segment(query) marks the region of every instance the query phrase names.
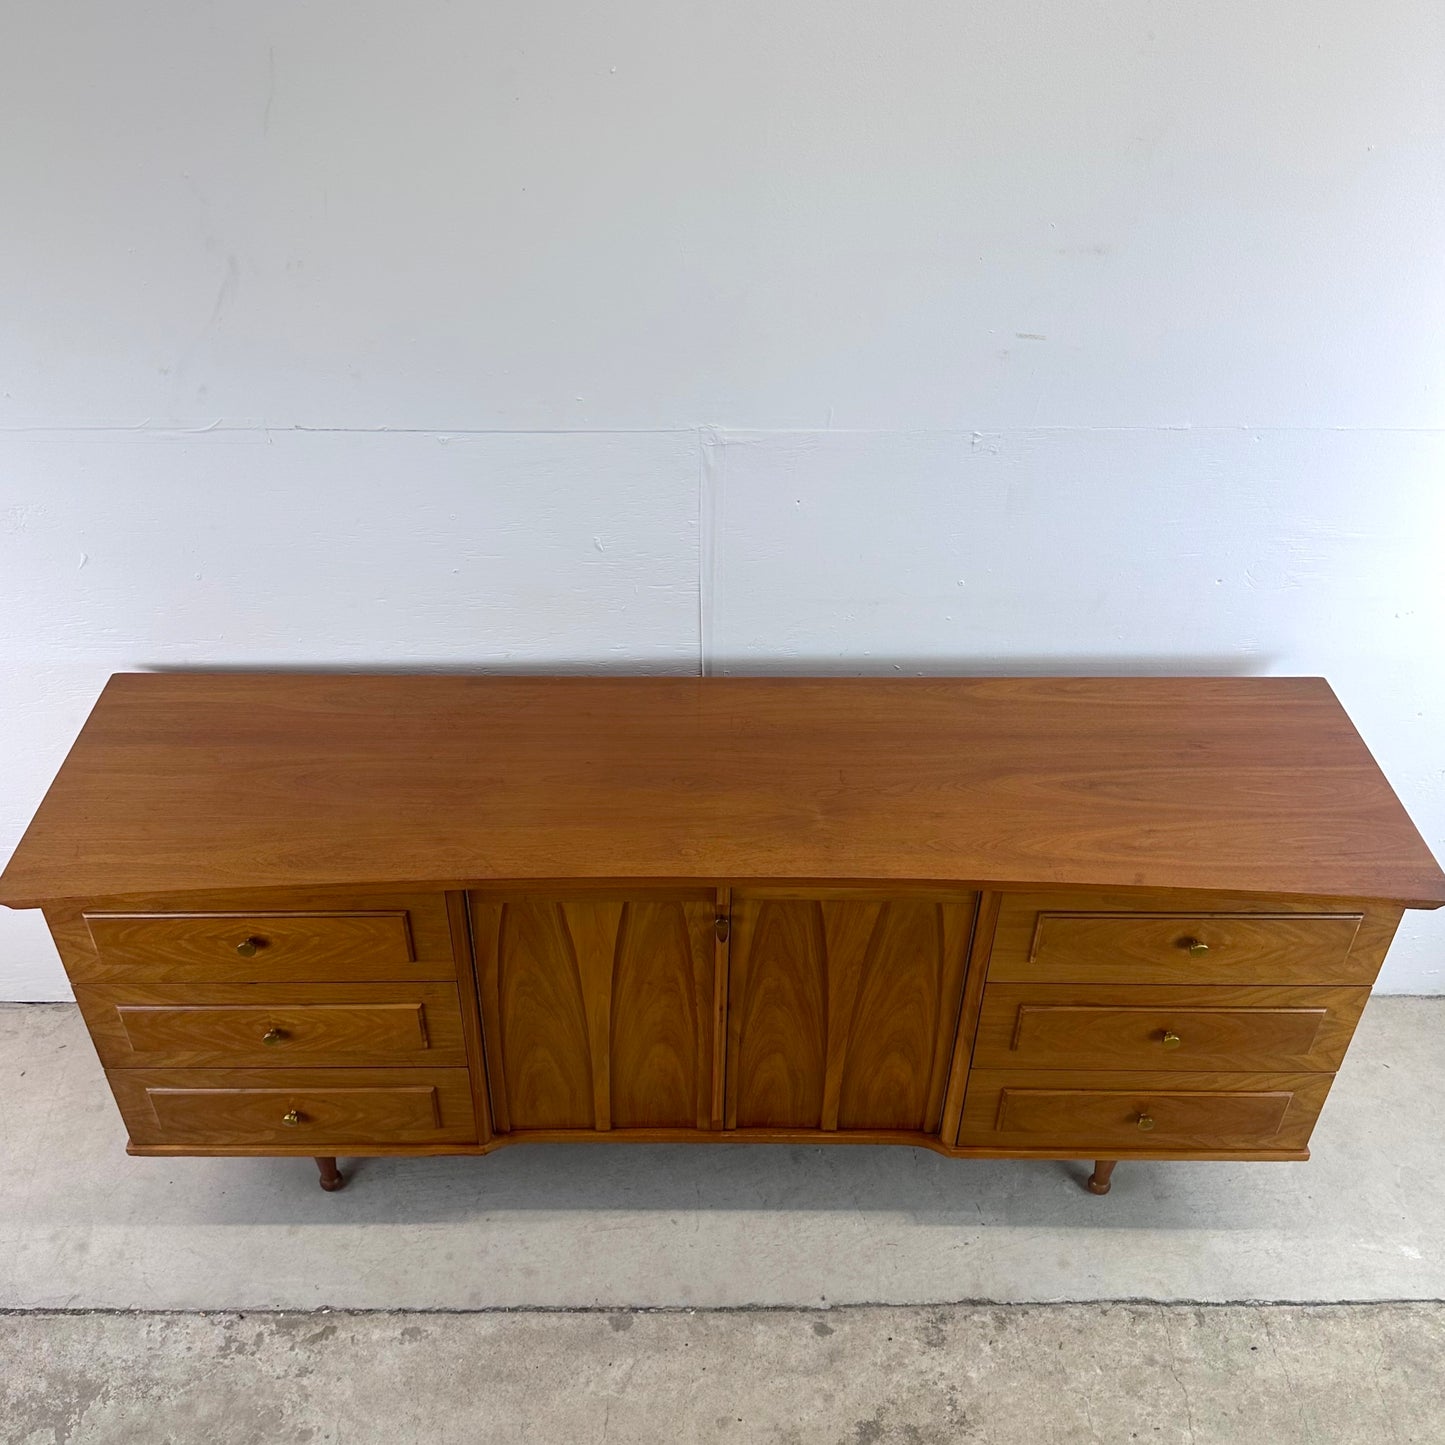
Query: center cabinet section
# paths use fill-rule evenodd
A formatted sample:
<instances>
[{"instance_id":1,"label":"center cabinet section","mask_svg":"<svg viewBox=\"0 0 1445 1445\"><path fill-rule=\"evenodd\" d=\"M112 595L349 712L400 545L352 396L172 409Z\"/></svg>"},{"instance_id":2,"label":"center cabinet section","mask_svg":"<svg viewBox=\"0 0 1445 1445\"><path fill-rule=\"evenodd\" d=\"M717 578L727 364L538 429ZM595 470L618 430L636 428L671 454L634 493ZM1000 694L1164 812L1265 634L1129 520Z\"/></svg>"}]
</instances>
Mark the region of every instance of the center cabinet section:
<instances>
[{"instance_id":1,"label":"center cabinet section","mask_svg":"<svg viewBox=\"0 0 1445 1445\"><path fill-rule=\"evenodd\" d=\"M938 1132L953 1049L977 899L973 893L936 897L894 897L838 893L813 897L740 889L732 894L729 981L726 1125L738 1129Z\"/></svg>"},{"instance_id":2,"label":"center cabinet section","mask_svg":"<svg viewBox=\"0 0 1445 1445\"><path fill-rule=\"evenodd\" d=\"M701 888L628 892L472 890L469 908L494 1129L499 1133L637 1130L656 1135L727 1130L938 1134L953 1055L977 900L975 893L891 895L849 890L808 893L769 889Z\"/></svg>"},{"instance_id":3,"label":"center cabinet section","mask_svg":"<svg viewBox=\"0 0 1445 1445\"><path fill-rule=\"evenodd\" d=\"M584 893L551 896L473 891L469 900L494 1126L498 1132L707 1129L719 1126L721 1113L720 1024L726 926L715 889L698 889L618 894Z\"/></svg>"}]
</instances>

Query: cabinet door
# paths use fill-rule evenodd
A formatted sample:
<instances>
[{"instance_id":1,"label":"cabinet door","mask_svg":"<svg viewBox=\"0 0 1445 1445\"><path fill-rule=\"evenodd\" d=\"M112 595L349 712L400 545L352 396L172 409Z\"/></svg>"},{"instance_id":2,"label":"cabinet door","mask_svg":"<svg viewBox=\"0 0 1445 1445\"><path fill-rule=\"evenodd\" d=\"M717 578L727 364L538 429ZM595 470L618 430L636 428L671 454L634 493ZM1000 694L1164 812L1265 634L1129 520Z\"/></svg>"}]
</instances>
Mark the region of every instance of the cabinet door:
<instances>
[{"instance_id":1,"label":"cabinet door","mask_svg":"<svg viewBox=\"0 0 1445 1445\"><path fill-rule=\"evenodd\" d=\"M733 894L729 995L727 1125L738 1128L938 1131L958 1016L976 898L970 894L947 901L868 897L786 897Z\"/></svg>"},{"instance_id":2,"label":"cabinet door","mask_svg":"<svg viewBox=\"0 0 1445 1445\"><path fill-rule=\"evenodd\" d=\"M714 1041L720 1001L715 995L715 895L701 890L684 894L534 897L471 893L470 904L492 1106L497 1131L712 1127L714 1122Z\"/></svg>"}]
</instances>

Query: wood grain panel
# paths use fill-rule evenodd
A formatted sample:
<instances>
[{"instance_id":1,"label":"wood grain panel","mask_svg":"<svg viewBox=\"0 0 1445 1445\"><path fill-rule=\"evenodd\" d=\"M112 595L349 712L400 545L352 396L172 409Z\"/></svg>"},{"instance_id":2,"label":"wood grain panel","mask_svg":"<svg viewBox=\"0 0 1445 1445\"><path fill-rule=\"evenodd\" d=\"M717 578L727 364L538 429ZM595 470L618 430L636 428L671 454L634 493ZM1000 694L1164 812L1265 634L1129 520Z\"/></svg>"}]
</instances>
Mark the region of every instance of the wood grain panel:
<instances>
[{"instance_id":1,"label":"wood grain panel","mask_svg":"<svg viewBox=\"0 0 1445 1445\"><path fill-rule=\"evenodd\" d=\"M475 1143L476 1133L467 1070L404 1069L203 1070L119 1070L106 1074L135 1143L211 1146L273 1144L327 1154L354 1144Z\"/></svg>"},{"instance_id":2,"label":"wood grain panel","mask_svg":"<svg viewBox=\"0 0 1445 1445\"><path fill-rule=\"evenodd\" d=\"M484 1145L490 1143L494 1135L480 1013L480 994L477 981L466 895L463 891L455 890L445 894L446 912L458 974L458 999L479 1142Z\"/></svg>"},{"instance_id":3,"label":"wood grain panel","mask_svg":"<svg viewBox=\"0 0 1445 1445\"><path fill-rule=\"evenodd\" d=\"M1000 894L986 891L979 898L970 938L963 993L953 1045L940 1126L940 1138L950 1147L956 1142L960 1123L968 1073L986 981L988 956L1000 903Z\"/></svg>"},{"instance_id":4,"label":"wood grain panel","mask_svg":"<svg viewBox=\"0 0 1445 1445\"><path fill-rule=\"evenodd\" d=\"M1332 1071L1338 1068L1370 991L1367 987L1275 988L988 984L975 1040L974 1065L981 1068L1023 1068L1260 1071Z\"/></svg>"},{"instance_id":5,"label":"wood grain panel","mask_svg":"<svg viewBox=\"0 0 1445 1445\"><path fill-rule=\"evenodd\" d=\"M1049 911L1039 914L1030 960L1043 974L1074 981L1119 969L1129 970L1137 982L1155 981L1156 970L1171 978L1182 968L1198 981L1227 982L1319 971L1328 976L1345 964L1362 921L1361 914L1228 914L1215 912L1188 914L1066 914Z\"/></svg>"},{"instance_id":6,"label":"wood grain panel","mask_svg":"<svg viewBox=\"0 0 1445 1445\"><path fill-rule=\"evenodd\" d=\"M957 1020L974 903L973 895L947 903L913 899L756 897L733 892L733 944L730 962L732 1034L729 1054L728 1127L910 1130L931 1132L939 1126Z\"/></svg>"},{"instance_id":7,"label":"wood grain panel","mask_svg":"<svg viewBox=\"0 0 1445 1445\"><path fill-rule=\"evenodd\" d=\"M1445 903L1445 877L1326 682L1310 678L629 678L169 673L112 677L0 880L0 902L15 906L161 893L548 880L703 880L926 881L967 886L1190 889L1386 900L1431 908Z\"/></svg>"},{"instance_id":8,"label":"wood grain panel","mask_svg":"<svg viewBox=\"0 0 1445 1445\"><path fill-rule=\"evenodd\" d=\"M989 961L989 982L1320 985L1373 983L1399 920L1401 910L1378 905L1344 906L1329 899L1285 901L1231 894L1202 899L1198 895L1091 893L1086 892L1007 894L1002 906ZM1193 938L1208 944L1207 952L1195 956L1186 945Z\"/></svg>"},{"instance_id":9,"label":"wood grain panel","mask_svg":"<svg viewBox=\"0 0 1445 1445\"><path fill-rule=\"evenodd\" d=\"M727 1127L819 1128L822 1124L829 1046L828 981L823 904L815 901L754 900L733 891L730 977Z\"/></svg>"},{"instance_id":10,"label":"wood grain panel","mask_svg":"<svg viewBox=\"0 0 1445 1445\"><path fill-rule=\"evenodd\" d=\"M731 887L721 887L716 891L715 913L712 1043L712 1082L709 1118L709 1128L723 1130L726 1120L726 1074L729 1033L728 1014L728 999L732 920L731 915Z\"/></svg>"},{"instance_id":11,"label":"wood grain panel","mask_svg":"<svg viewBox=\"0 0 1445 1445\"><path fill-rule=\"evenodd\" d=\"M291 978L309 972L324 976L346 969L349 977L377 966L400 972L414 960L405 912L397 911L358 914L216 913L85 913L86 921L102 962L144 969L153 960L205 966L234 963L239 956L262 973L284 972Z\"/></svg>"},{"instance_id":12,"label":"wood grain panel","mask_svg":"<svg viewBox=\"0 0 1445 1445\"><path fill-rule=\"evenodd\" d=\"M609 1040L611 1062L610 1121L618 1127L706 1127L711 1123L714 953L713 910L706 904L629 903L618 932L612 981Z\"/></svg>"},{"instance_id":13,"label":"wood grain panel","mask_svg":"<svg viewBox=\"0 0 1445 1445\"><path fill-rule=\"evenodd\" d=\"M710 1127L713 1116L715 903L694 894L672 896L545 898L528 895L495 898L479 890L470 900L495 1127L499 1130L606 1130L615 1127Z\"/></svg>"},{"instance_id":14,"label":"wood grain panel","mask_svg":"<svg viewBox=\"0 0 1445 1445\"><path fill-rule=\"evenodd\" d=\"M262 1067L400 1065L467 1067L456 986L446 984L267 984L84 985L76 988L77 1000L103 1063L110 1069L141 1067Z\"/></svg>"},{"instance_id":15,"label":"wood grain panel","mask_svg":"<svg viewBox=\"0 0 1445 1445\"><path fill-rule=\"evenodd\" d=\"M96 898L82 907L48 907L45 916L73 983L176 982L282 982L455 980L456 967L444 893L440 892L345 891L321 893L294 889L267 893L248 892L176 897L152 896L122 900ZM249 957L236 952L236 944L254 935L268 941ZM106 945L97 946L96 929Z\"/></svg>"},{"instance_id":16,"label":"wood grain panel","mask_svg":"<svg viewBox=\"0 0 1445 1445\"><path fill-rule=\"evenodd\" d=\"M584 984L564 905L538 902L500 905L495 923L496 945L490 953L481 955L484 1033L490 1062L495 1056L512 1128L576 1128L607 1127L597 1119L591 1033L589 1029ZM476 914L479 929L491 922ZM494 990L496 1000L491 1010L486 1007Z\"/></svg>"},{"instance_id":17,"label":"wood grain panel","mask_svg":"<svg viewBox=\"0 0 1445 1445\"><path fill-rule=\"evenodd\" d=\"M929 903L891 902L880 907L867 950L860 963L852 1010L843 1036L843 1066L838 1089L837 1128L936 1129L960 992L967 937L945 940L946 918L962 922L968 911ZM842 957L830 949L830 959Z\"/></svg>"},{"instance_id":18,"label":"wood grain panel","mask_svg":"<svg viewBox=\"0 0 1445 1445\"><path fill-rule=\"evenodd\" d=\"M1077 1150L1113 1158L1115 1151L1304 1149L1334 1076L1327 1073L1195 1073L1170 1075L1105 1071L1072 1074L1058 1071L973 1069L970 1074L959 1143L995 1147L1037 1147L1040 1151ZM1153 1128L1141 1129L1140 1118L1152 1122Z\"/></svg>"}]
</instances>

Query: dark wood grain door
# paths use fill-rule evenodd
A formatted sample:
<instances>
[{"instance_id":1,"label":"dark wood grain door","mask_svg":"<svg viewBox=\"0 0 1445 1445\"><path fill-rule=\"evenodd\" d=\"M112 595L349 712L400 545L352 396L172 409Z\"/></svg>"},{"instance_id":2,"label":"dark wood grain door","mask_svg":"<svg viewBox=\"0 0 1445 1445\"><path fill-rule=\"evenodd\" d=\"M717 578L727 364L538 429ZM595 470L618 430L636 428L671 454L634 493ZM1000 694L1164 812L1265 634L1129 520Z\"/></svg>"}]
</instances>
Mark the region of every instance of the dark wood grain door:
<instances>
[{"instance_id":1,"label":"dark wood grain door","mask_svg":"<svg viewBox=\"0 0 1445 1445\"><path fill-rule=\"evenodd\" d=\"M919 898L791 897L741 892L732 895L726 1124L741 1129L900 1130L933 1133L938 1129L957 1022L976 897L968 894L945 901Z\"/></svg>"},{"instance_id":2,"label":"dark wood grain door","mask_svg":"<svg viewBox=\"0 0 1445 1445\"><path fill-rule=\"evenodd\" d=\"M624 895L501 896L479 891L469 895L492 1107L497 1131L708 1128L720 1123L721 1088L715 1091L718 996L716 898L711 891Z\"/></svg>"}]
</instances>

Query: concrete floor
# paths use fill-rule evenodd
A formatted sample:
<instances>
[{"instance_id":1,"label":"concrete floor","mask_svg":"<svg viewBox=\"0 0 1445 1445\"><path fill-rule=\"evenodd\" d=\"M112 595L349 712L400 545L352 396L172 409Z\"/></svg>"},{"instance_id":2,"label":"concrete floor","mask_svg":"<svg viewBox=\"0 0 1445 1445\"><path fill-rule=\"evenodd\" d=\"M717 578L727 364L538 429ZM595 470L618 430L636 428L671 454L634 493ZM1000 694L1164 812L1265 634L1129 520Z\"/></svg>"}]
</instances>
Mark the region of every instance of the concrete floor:
<instances>
[{"instance_id":1,"label":"concrete floor","mask_svg":"<svg viewBox=\"0 0 1445 1445\"><path fill-rule=\"evenodd\" d=\"M779 1445L932 1445L937 1442L1037 1445L1141 1441L1156 1445L1438 1445L1445 1435L1440 1359L1445 1356L1445 1307L1428 1305L1219 1307L1077 1306L857 1308L826 1312L475 1314L92 1315L0 1317L0 1420L14 1445L283 1445L287 1442L405 1445L487 1442L775 1442Z\"/></svg>"},{"instance_id":2,"label":"concrete floor","mask_svg":"<svg viewBox=\"0 0 1445 1445\"><path fill-rule=\"evenodd\" d=\"M689 1440L796 1442L1231 1441L1276 1445L1445 1440L1445 1089L1445 1000L1374 1000L1303 1165L1122 1164L1107 1199L1084 1194L1079 1164L947 1161L926 1151L854 1147L531 1146L480 1159L362 1160L345 1192L322 1195L309 1161L128 1159L120 1122L73 1007L0 1006L0 1311L0 1405L0 1442L69 1442L315 1442ZM1267 1300L1294 1305L1183 1304Z\"/></svg>"},{"instance_id":3,"label":"concrete floor","mask_svg":"<svg viewBox=\"0 0 1445 1445\"><path fill-rule=\"evenodd\" d=\"M230 1309L795 1306L1132 1299L1166 1301L1445 1299L1445 1000L1372 1000L1314 1138L1309 1164L1123 1163L1109 1197L1094 1198L1078 1187L1086 1164L951 1161L924 1150L879 1147L520 1145L484 1158L360 1160L345 1191L323 1195L309 1159L129 1159L123 1129L76 1011L67 1005L0 1007L0 1308Z\"/></svg>"}]
</instances>

